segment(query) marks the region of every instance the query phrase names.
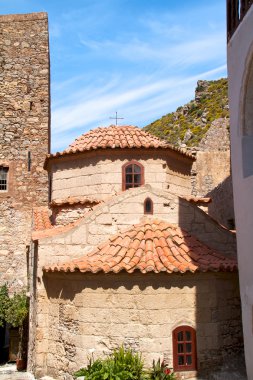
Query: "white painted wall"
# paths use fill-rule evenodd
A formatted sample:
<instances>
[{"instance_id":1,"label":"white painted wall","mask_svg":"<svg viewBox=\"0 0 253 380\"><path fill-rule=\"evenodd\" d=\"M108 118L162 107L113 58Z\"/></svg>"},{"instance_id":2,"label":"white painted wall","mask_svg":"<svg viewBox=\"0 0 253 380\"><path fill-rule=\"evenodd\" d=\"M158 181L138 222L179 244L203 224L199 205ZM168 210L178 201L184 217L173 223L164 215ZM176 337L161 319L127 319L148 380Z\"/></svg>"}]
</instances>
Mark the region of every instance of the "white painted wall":
<instances>
[{"instance_id":1,"label":"white painted wall","mask_svg":"<svg viewBox=\"0 0 253 380\"><path fill-rule=\"evenodd\" d=\"M248 380L253 380L253 268L253 245L252 241L253 231L253 110L253 6L252 6L239 26L228 45L229 98L230 106L231 142L232 170L235 208L235 215L237 230L239 269L244 335L245 351Z\"/></svg>"}]
</instances>

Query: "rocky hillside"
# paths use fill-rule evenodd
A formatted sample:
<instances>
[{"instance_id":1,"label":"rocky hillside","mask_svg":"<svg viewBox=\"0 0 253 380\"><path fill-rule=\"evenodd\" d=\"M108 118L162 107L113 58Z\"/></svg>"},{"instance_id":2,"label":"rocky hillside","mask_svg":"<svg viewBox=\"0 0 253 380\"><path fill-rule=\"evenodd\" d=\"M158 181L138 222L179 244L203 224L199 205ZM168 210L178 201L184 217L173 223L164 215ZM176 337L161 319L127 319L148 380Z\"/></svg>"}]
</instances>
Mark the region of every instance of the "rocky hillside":
<instances>
[{"instance_id":1,"label":"rocky hillside","mask_svg":"<svg viewBox=\"0 0 253 380\"><path fill-rule=\"evenodd\" d=\"M148 125L143 129L161 138L165 139L172 144L183 147L197 147L214 121L228 125L228 121L229 115L227 79L225 78L213 81L206 81L198 80L195 92L195 99L183 106L178 108L176 111L168 114Z\"/></svg>"}]
</instances>

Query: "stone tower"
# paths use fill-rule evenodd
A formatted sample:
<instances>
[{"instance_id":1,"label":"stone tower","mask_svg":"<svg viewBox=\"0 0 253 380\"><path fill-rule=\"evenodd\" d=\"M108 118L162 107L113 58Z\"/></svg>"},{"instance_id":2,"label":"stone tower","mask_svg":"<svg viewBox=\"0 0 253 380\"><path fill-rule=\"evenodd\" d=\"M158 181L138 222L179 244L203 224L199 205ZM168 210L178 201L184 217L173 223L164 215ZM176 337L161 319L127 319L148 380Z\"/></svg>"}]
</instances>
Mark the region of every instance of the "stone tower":
<instances>
[{"instance_id":1,"label":"stone tower","mask_svg":"<svg viewBox=\"0 0 253 380\"><path fill-rule=\"evenodd\" d=\"M12 291L22 289L27 283L31 230L33 207L46 204L48 200L48 180L47 173L43 169L43 163L46 155L50 149L50 78L48 32L48 21L46 13L35 13L23 15L8 15L0 16L0 286L7 281Z\"/></svg>"}]
</instances>

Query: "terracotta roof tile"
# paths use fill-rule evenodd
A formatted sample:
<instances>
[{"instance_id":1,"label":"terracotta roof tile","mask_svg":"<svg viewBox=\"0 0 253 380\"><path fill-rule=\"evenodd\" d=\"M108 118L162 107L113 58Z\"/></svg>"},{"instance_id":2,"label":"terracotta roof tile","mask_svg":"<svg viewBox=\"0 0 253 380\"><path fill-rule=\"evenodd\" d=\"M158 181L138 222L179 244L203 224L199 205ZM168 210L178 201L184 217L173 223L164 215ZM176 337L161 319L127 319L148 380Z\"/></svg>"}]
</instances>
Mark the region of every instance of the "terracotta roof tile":
<instances>
[{"instance_id":1,"label":"terracotta roof tile","mask_svg":"<svg viewBox=\"0 0 253 380\"><path fill-rule=\"evenodd\" d=\"M184 199L191 203L203 205L204 204L208 204L212 202L212 198L208 197L202 197L186 196L180 196L180 198Z\"/></svg>"},{"instance_id":2,"label":"terracotta roof tile","mask_svg":"<svg viewBox=\"0 0 253 380\"><path fill-rule=\"evenodd\" d=\"M33 210L33 218L34 228L32 228L36 231L39 231L53 228L49 218L49 212L48 207L44 206L46 207L38 207Z\"/></svg>"},{"instance_id":3,"label":"terracotta roof tile","mask_svg":"<svg viewBox=\"0 0 253 380\"><path fill-rule=\"evenodd\" d=\"M111 149L120 148L162 148L172 150L192 159L195 160L195 156L189 152L181 148L178 148L169 144L165 141L135 126L118 126L112 125L108 127L99 127L84 134L79 137L63 151L48 155L46 159L45 168L47 164L47 161L51 158L63 156L70 154L80 153L91 150L111 148Z\"/></svg>"},{"instance_id":4,"label":"terracotta roof tile","mask_svg":"<svg viewBox=\"0 0 253 380\"><path fill-rule=\"evenodd\" d=\"M46 207L45 211L38 210L38 208L34 210L33 221L34 225L32 235L32 239L33 241L58 235L59 234L64 233L69 231L79 224L82 221L83 217L80 218L66 225L62 225L56 226L52 225L48 216L48 211L49 211Z\"/></svg>"},{"instance_id":5,"label":"terracotta roof tile","mask_svg":"<svg viewBox=\"0 0 253 380\"><path fill-rule=\"evenodd\" d=\"M111 272L117 273L124 270L130 273L138 270L144 273L151 271L157 273L163 271L170 273L175 272L184 273L188 271L192 272L219 271L232 271L237 270L237 263L236 259L226 257L220 253L211 249L181 229L164 221L153 219L145 219L143 222L130 228L130 229L111 238L107 242L100 245L93 251L78 259L66 263L47 266L43 268L46 272L56 272L60 271L67 272L71 272L75 271L96 273L102 271L106 273Z\"/></svg>"},{"instance_id":6,"label":"terracotta roof tile","mask_svg":"<svg viewBox=\"0 0 253 380\"><path fill-rule=\"evenodd\" d=\"M54 199L50 204L51 207L60 206L81 204L82 205L88 204L89 205L96 205L102 202L102 200L99 200L91 197L79 196L80 197L74 196L70 196L64 199Z\"/></svg>"}]
</instances>

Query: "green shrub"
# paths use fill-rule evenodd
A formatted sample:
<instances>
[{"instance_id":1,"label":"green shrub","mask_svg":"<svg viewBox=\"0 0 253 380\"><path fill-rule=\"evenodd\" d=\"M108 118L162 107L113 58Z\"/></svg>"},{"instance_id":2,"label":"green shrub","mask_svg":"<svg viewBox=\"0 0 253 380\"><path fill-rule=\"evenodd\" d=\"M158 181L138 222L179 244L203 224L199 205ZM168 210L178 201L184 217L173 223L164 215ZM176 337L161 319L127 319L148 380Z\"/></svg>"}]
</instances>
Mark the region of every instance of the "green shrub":
<instances>
[{"instance_id":1,"label":"green shrub","mask_svg":"<svg viewBox=\"0 0 253 380\"><path fill-rule=\"evenodd\" d=\"M0 326L4 326L3 325L5 321L14 327L18 327L22 326L23 322L28 314L28 304L27 297L24 291L20 293L16 293L11 297L9 296L8 291L7 285L3 285L0 289Z\"/></svg>"},{"instance_id":2,"label":"green shrub","mask_svg":"<svg viewBox=\"0 0 253 380\"><path fill-rule=\"evenodd\" d=\"M20 293L15 293L12 298L9 299L9 304L6 313L6 322L10 324L11 326L16 327L20 327L27 316L28 314L28 304L27 297L24 291Z\"/></svg>"},{"instance_id":3,"label":"green shrub","mask_svg":"<svg viewBox=\"0 0 253 380\"><path fill-rule=\"evenodd\" d=\"M85 376L85 380L139 380L144 379L143 361L140 355L129 350L124 349L124 347L120 347L119 349L114 351L113 354L104 359L100 359L94 360L93 357L89 358L89 362L86 368L82 368L73 375L76 377Z\"/></svg>"}]
</instances>

